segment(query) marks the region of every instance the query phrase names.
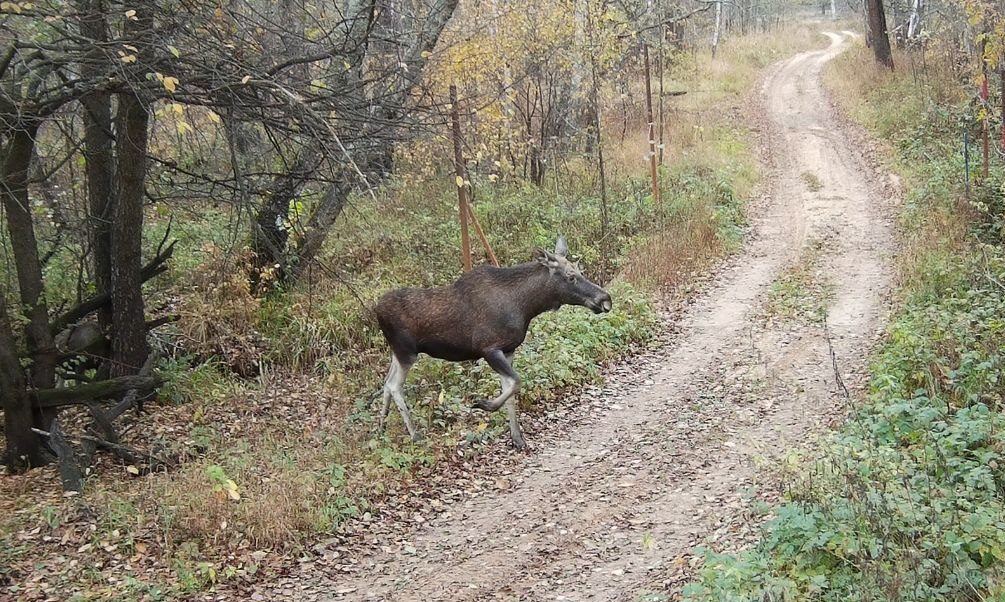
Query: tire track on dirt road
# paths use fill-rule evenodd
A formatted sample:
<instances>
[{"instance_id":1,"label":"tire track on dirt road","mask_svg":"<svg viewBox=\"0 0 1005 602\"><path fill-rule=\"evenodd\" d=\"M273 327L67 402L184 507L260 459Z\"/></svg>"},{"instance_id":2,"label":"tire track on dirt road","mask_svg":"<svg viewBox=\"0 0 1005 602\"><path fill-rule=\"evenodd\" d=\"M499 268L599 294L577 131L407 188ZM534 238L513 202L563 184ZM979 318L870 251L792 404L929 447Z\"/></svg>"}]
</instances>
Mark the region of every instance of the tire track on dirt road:
<instances>
[{"instance_id":1,"label":"tire track on dirt road","mask_svg":"<svg viewBox=\"0 0 1005 602\"><path fill-rule=\"evenodd\" d=\"M515 486L448 506L450 511L425 523L406 546L375 547L362 562L334 576L318 572L291 575L257 589L251 599L353 600L434 601L516 600L628 601L655 584L669 588L691 546L744 519L741 500L763 483L754 461L799 445L842 407L826 334L822 326L762 319L763 303L777 275L802 260L808 241L823 241L823 255L816 273L835 293L828 310L831 340L845 380L853 384L864 374L867 351L883 321L893 239L885 202L869 169L843 133L822 90L821 68L846 48L851 34L829 34L829 48L799 54L772 67L761 87L765 150L771 161L766 197L752 215L752 238L682 319L682 334L667 349L663 365L642 386L609 407L605 416L576 423L560 436L540 442L511 479ZM810 191L805 174L812 174L820 183Z\"/></svg>"}]
</instances>

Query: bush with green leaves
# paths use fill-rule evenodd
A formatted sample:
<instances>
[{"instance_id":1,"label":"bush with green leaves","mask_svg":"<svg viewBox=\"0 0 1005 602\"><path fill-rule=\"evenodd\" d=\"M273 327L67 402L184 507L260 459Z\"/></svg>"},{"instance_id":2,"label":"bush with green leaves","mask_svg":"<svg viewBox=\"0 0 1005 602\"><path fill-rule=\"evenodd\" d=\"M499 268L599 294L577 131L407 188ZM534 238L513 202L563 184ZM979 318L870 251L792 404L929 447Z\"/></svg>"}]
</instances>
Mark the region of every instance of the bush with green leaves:
<instances>
[{"instance_id":1,"label":"bush with green leaves","mask_svg":"<svg viewBox=\"0 0 1005 602\"><path fill-rule=\"evenodd\" d=\"M738 556L708 555L701 581L689 589L692 600L891 600L914 601L974 599L976 593L995 599L1005 593L1005 489L1005 417L1002 413L1005 390L1005 290L992 284L979 267L962 259L956 267L969 276L967 288L947 291L937 303L909 301L890 329L889 341L874 362L870 399L841 431L830 436L795 484L788 502L776 510L758 547Z\"/></svg>"}]
</instances>

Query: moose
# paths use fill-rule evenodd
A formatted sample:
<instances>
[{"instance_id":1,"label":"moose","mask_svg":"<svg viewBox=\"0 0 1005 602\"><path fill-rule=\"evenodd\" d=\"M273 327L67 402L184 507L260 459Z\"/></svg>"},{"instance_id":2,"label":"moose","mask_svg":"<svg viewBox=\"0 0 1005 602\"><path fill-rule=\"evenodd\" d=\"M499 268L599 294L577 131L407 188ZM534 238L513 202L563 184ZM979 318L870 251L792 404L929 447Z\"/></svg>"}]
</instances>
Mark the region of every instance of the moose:
<instances>
[{"instance_id":1,"label":"moose","mask_svg":"<svg viewBox=\"0 0 1005 602\"><path fill-rule=\"evenodd\" d=\"M378 324L392 352L390 367L383 385L383 403L378 430L383 431L393 397L412 440L419 437L403 395L403 387L408 373L420 354L455 362L483 359L501 378L501 394L493 400L478 401L473 407L492 413L506 404L513 446L520 450L526 446L518 420L516 399L521 379L512 367L513 352L524 342L531 320L546 311L559 309L563 305L581 305L598 314L612 310L612 298L604 289L585 278L578 265L568 259L568 247L564 237L558 237L554 252L540 250L534 261L504 268L482 266L463 275L450 286L429 289L407 288L392 290L381 297L375 308Z\"/></svg>"}]
</instances>

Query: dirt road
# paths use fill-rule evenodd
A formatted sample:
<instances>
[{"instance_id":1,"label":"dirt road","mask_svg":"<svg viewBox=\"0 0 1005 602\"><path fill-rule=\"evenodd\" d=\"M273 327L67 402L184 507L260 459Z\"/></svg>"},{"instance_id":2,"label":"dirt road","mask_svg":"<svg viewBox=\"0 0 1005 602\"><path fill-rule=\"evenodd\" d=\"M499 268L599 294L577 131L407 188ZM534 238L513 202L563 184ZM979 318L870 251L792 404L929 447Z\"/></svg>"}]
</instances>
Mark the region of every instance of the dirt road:
<instances>
[{"instance_id":1,"label":"dirt road","mask_svg":"<svg viewBox=\"0 0 1005 602\"><path fill-rule=\"evenodd\" d=\"M404 601L545 600L605 601L637 599L653 589L674 588L695 542L728 543L749 527L749 501L766 489L757 462L799 445L844 406L824 325L813 320L779 319L766 310L773 282L801 266L808 295L825 304L830 337L843 380L853 389L863 373L866 353L883 322L893 240L884 200L868 168L839 125L821 88L821 67L843 50L851 34L829 34L828 49L800 54L773 67L762 85L764 150L771 166L766 194L753 213L753 233L743 252L731 261L680 322L682 330L653 371L620 395L597 400L603 412L531 441L533 453L509 478L513 485L453 504L412 534L407 544L378 546L349 571L306 570L256 591L252 599L382 600Z\"/></svg>"}]
</instances>

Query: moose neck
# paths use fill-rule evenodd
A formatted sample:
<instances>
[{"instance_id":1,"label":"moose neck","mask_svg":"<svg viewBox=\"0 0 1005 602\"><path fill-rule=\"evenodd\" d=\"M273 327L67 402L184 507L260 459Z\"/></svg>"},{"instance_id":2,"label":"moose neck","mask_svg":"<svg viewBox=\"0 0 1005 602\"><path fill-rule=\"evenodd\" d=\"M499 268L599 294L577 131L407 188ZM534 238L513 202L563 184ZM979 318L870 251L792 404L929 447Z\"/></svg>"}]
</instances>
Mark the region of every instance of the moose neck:
<instances>
[{"instance_id":1,"label":"moose neck","mask_svg":"<svg viewBox=\"0 0 1005 602\"><path fill-rule=\"evenodd\" d=\"M533 318L540 314L550 310L558 309L562 304L555 288L550 281L552 276L547 268L536 262L531 262L511 268L513 276L512 291L512 298L528 325Z\"/></svg>"}]
</instances>

